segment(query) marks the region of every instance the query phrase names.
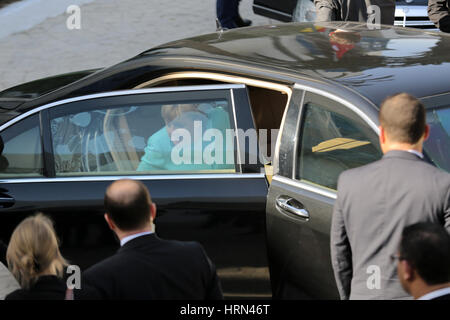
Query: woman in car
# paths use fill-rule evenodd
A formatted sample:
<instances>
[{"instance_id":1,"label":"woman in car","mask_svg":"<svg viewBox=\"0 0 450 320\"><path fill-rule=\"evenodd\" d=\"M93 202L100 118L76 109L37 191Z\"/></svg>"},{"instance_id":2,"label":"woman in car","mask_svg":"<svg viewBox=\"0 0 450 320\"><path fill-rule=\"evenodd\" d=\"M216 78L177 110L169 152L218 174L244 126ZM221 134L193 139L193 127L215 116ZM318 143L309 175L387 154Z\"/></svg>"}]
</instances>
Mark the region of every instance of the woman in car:
<instances>
[{"instance_id":1,"label":"woman in car","mask_svg":"<svg viewBox=\"0 0 450 320\"><path fill-rule=\"evenodd\" d=\"M203 141L203 136L206 130L213 128L219 130L223 138L222 145L217 145L216 148L221 148L224 155L226 151L224 145L225 131L229 126L229 118L228 113L219 107L214 107L209 104L204 103L202 104L190 104L166 105L161 108L161 115L164 120L166 125L151 136L148 140L144 155L136 171L148 171L171 170L175 171L194 170L223 169L233 168L233 164L225 164L223 160L221 164L206 164L202 156L201 163L195 163L194 158L197 151L203 156L203 150L209 142ZM180 141L171 140L173 132L178 129L184 129L190 136L189 158L187 162L175 163L172 158L172 153L173 149ZM201 131L199 136L196 135L195 126L201 124ZM196 139L200 141L193 141Z\"/></svg>"}]
</instances>

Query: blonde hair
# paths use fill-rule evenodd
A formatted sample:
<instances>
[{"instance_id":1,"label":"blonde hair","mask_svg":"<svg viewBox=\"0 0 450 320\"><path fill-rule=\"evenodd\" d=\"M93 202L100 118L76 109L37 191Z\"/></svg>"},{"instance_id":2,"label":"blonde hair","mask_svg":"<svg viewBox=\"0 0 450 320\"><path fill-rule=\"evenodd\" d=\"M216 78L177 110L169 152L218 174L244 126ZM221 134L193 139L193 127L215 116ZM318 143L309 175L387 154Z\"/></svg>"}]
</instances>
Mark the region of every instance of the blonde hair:
<instances>
[{"instance_id":1,"label":"blonde hair","mask_svg":"<svg viewBox=\"0 0 450 320\"><path fill-rule=\"evenodd\" d=\"M11 237L7 252L7 260L9 269L23 288L28 288L37 280L41 273L50 270L55 273L59 277L63 277L64 267L68 265L67 261L61 255L59 249L59 243L51 219L41 213L35 215L27 218L20 223L15 229Z\"/></svg>"},{"instance_id":2,"label":"blonde hair","mask_svg":"<svg viewBox=\"0 0 450 320\"><path fill-rule=\"evenodd\" d=\"M198 111L198 105L194 104L177 104L173 105L165 105L161 107L161 115L167 125L170 122L181 115L182 113L192 111Z\"/></svg>"}]
</instances>

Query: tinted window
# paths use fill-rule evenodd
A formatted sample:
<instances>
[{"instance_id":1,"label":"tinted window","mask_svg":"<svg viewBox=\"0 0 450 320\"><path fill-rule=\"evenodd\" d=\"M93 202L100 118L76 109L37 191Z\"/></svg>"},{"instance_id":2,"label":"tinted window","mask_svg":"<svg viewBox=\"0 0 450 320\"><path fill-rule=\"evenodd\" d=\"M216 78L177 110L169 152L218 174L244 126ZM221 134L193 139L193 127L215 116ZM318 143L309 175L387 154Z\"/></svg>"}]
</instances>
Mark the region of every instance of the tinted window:
<instances>
[{"instance_id":1,"label":"tinted window","mask_svg":"<svg viewBox=\"0 0 450 320\"><path fill-rule=\"evenodd\" d=\"M88 109L81 112L67 113L57 116L52 116L51 128L55 158L56 174L60 175L151 174L228 172L235 172L233 148L227 152L224 140L216 139L216 134L226 137L225 131L231 128L229 103L227 99L216 99L181 101L173 101L169 103L115 103L105 107Z\"/></svg>"},{"instance_id":2,"label":"tinted window","mask_svg":"<svg viewBox=\"0 0 450 320\"><path fill-rule=\"evenodd\" d=\"M305 180L332 189L336 189L338 177L342 171L364 165L381 158L382 154L379 147L377 134L364 122L356 115L343 106L330 100L308 93L303 110L300 144L298 150L297 170L296 175L297 179Z\"/></svg>"},{"instance_id":3,"label":"tinted window","mask_svg":"<svg viewBox=\"0 0 450 320\"><path fill-rule=\"evenodd\" d=\"M42 148L40 136L39 115L34 115L16 123L4 130L0 135L0 177L24 177L41 176L43 173L43 165Z\"/></svg>"}]
</instances>

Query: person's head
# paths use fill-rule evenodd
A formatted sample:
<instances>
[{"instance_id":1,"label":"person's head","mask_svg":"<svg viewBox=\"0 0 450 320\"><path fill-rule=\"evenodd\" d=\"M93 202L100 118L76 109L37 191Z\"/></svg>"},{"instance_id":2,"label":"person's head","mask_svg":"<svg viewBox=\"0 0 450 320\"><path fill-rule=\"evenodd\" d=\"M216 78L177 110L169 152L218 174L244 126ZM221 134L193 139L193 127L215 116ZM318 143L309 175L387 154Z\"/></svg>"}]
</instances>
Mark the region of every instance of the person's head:
<instances>
[{"instance_id":1,"label":"person's head","mask_svg":"<svg viewBox=\"0 0 450 320\"><path fill-rule=\"evenodd\" d=\"M127 234L151 229L153 220L156 214L156 206L152 201L148 190L144 184L136 180L122 179L114 182L107 188L104 199L105 212L105 218L109 226L117 235L120 238Z\"/></svg>"},{"instance_id":2,"label":"person's head","mask_svg":"<svg viewBox=\"0 0 450 320\"><path fill-rule=\"evenodd\" d=\"M23 288L29 288L41 275L52 275L63 276L64 268L68 265L66 261L60 253L58 240L51 220L40 212L37 215L29 217L22 221L15 229L11 237L7 251L7 260L9 269Z\"/></svg>"},{"instance_id":3,"label":"person's head","mask_svg":"<svg viewBox=\"0 0 450 320\"><path fill-rule=\"evenodd\" d=\"M418 223L406 227L403 231L398 254L398 275L404 289L409 293L416 297L419 289L423 293L426 288L431 287L448 284L450 285L450 236L444 227L433 223Z\"/></svg>"},{"instance_id":4,"label":"person's head","mask_svg":"<svg viewBox=\"0 0 450 320\"><path fill-rule=\"evenodd\" d=\"M382 102L379 113L380 131L380 144L383 152L396 149L403 150L413 149L421 152L423 143L428 138L429 132L429 127L426 123L426 112L422 103L414 97L406 93L400 93L388 97Z\"/></svg>"},{"instance_id":5,"label":"person's head","mask_svg":"<svg viewBox=\"0 0 450 320\"><path fill-rule=\"evenodd\" d=\"M163 105L161 108L161 115L166 125L167 125L172 121L178 116L178 106L176 105Z\"/></svg>"},{"instance_id":6,"label":"person's head","mask_svg":"<svg viewBox=\"0 0 450 320\"><path fill-rule=\"evenodd\" d=\"M174 104L172 105L163 105L161 108L161 115L166 125L167 125L185 112L196 111L198 111L198 105L194 104Z\"/></svg>"}]
</instances>

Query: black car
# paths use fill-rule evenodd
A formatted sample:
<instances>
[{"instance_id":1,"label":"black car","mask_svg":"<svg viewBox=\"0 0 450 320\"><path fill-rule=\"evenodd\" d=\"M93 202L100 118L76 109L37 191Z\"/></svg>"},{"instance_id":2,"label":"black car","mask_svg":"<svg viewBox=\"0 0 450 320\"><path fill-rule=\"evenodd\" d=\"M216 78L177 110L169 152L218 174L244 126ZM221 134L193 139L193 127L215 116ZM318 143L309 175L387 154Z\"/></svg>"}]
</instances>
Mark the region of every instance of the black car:
<instances>
[{"instance_id":1,"label":"black car","mask_svg":"<svg viewBox=\"0 0 450 320\"><path fill-rule=\"evenodd\" d=\"M103 220L103 197L106 187L114 180L125 177L137 178L147 185L157 206L156 233L163 238L200 241L217 266L226 297L269 297L272 289L274 298L338 298L329 256L329 233L332 207L336 194L336 180L341 171L379 159L377 107L386 96L397 92L406 91L422 99L427 106L432 135L425 145L426 159L444 170L450 170L449 110L450 88L447 79L450 39L447 35L393 27L371 30L358 23L307 24L253 27L215 33L178 41L157 47L112 67L49 78L11 88L0 93L1 126L0 189L1 218L0 237L6 243L13 229L22 218L37 211L43 211L52 217L61 240L63 254L72 262L84 268L112 253L118 245ZM142 167L143 160L151 149L148 142L157 139L165 127L161 112L163 106L176 104L206 106L201 113L222 115L210 118L210 125L216 132L240 129L245 134L232 137L233 148L225 150L231 161L178 167L160 167L150 160L151 169ZM252 142L251 132L258 132L260 139ZM261 140L262 128L272 133ZM159 151L167 147L162 142Z\"/></svg>"}]
</instances>

